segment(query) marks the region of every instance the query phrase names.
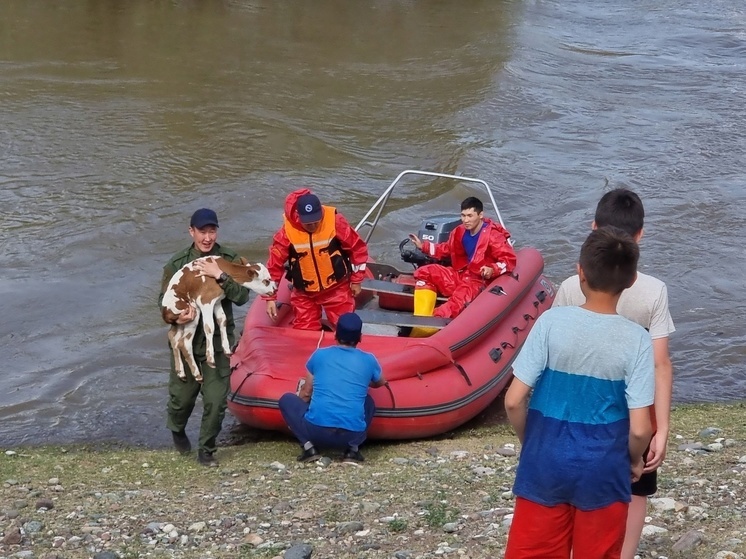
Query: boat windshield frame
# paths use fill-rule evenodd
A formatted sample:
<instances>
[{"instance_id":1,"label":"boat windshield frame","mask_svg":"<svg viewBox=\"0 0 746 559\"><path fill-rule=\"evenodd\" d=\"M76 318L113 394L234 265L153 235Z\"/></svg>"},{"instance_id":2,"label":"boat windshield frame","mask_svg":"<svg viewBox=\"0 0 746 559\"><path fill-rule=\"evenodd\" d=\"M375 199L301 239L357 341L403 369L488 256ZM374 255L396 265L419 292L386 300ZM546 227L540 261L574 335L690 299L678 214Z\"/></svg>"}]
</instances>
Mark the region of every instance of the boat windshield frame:
<instances>
[{"instance_id":1,"label":"boat windshield frame","mask_svg":"<svg viewBox=\"0 0 746 559\"><path fill-rule=\"evenodd\" d=\"M483 186L488 196L497 218L501 226L506 228L491 189L487 182L483 180L471 177L436 172L408 169L401 172L388 187L363 217L354 229L360 233L361 228L368 227L369 229L364 237L364 241L368 243L381 217L384 208L390 197L392 192L399 182L406 176L410 175L431 177L449 179L456 181L466 182ZM512 245L515 241L511 238L509 241ZM376 216L371 220L373 213Z\"/></svg>"}]
</instances>

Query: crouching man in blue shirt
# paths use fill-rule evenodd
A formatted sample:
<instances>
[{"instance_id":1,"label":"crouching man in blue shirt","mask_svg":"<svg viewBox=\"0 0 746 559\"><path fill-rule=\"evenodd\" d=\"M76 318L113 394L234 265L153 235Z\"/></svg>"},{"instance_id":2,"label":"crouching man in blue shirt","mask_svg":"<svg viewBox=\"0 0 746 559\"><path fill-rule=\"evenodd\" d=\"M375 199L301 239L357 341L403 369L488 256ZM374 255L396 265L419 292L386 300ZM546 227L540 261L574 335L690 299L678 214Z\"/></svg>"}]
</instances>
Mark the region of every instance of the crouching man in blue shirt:
<instances>
[{"instance_id":1,"label":"crouching man in blue shirt","mask_svg":"<svg viewBox=\"0 0 746 559\"><path fill-rule=\"evenodd\" d=\"M284 419L302 447L302 452L297 459L302 462L317 461L321 456L316 447L344 448L343 462L359 464L365 460L359 449L365 440L375 409L374 401L368 394L368 387L379 387L386 384L380 365L375 356L355 348L361 339L362 321L356 313L345 313L339 319L335 332L336 346L318 349L310 357L306 365L308 373L298 394L286 393L279 399L279 407Z\"/></svg>"}]
</instances>

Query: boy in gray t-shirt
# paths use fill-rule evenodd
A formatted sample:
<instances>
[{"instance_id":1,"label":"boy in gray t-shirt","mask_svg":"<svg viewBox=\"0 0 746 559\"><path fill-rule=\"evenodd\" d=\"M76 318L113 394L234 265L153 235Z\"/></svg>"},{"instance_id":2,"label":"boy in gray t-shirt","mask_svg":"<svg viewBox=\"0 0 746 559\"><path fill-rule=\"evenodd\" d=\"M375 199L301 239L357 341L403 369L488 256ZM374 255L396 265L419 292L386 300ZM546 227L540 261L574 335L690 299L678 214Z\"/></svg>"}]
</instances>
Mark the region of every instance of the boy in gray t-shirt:
<instances>
[{"instance_id":1,"label":"boy in gray t-shirt","mask_svg":"<svg viewBox=\"0 0 746 559\"><path fill-rule=\"evenodd\" d=\"M633 559L638 546L647 510L647 497L654 494L657 489L657 469L665 458L669 427L673 377L673 369L669 354L668 337L675 329L669 310L666 284L656 278L638 272L636 282L622 293L617 306L617 312L648 330L652 338L655 368L655 401L651 409L651 417L655 431L647 452L644 472L640 480L632 484L632 502L629 509L622 559ZM615 226L630 234L638 244L643 235L644 207L638 195L626 189L615 189L605 194L598 203L592 227ZM586 303L576 274L564 281L561 285L552 307L569 306L579 306Z\"/></svg>"}]
</instances>

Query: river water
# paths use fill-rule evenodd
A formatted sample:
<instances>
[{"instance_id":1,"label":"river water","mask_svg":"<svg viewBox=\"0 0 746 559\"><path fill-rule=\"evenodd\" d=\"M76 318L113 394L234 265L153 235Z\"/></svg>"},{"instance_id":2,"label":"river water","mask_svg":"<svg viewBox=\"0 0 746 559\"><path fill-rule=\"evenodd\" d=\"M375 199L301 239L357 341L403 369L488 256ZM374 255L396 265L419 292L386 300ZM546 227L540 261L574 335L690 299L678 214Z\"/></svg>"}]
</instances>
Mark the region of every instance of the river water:
<instances>
[{"instance_id":1,"label":"river water","mask_svg":"<svg viewBox=\"0 0 746 559\"><path fill-rule=\"evenodd\" d=\"M501 213L519 246L536 245L546 257L546 276L558 283L572 272L598 197L609 188L627 186L641 194L647 210L641 269L666 281L677 331L671 338L676 402L746 399L744 272L746 181L746 6L733 0L590 2L524 1L417 2L413 0L287 2L233 1L4 0L0 5L0 187L3 217L0 223L0 342L4 359L0 381L0 446L107 440L150 445L168 444L164 421L168 358L165 329L156 306L161 270L170 255L188 244L187 221L193 209L208 205L220 214L220 241L252 259L264 260L271 235L281 224L282 201L289 190L307 184L356 223L394 177L407 167L480 177L494 185ZM425 181L403 187L371 251L394 264L395 245L428 214L454 210L468 191L464 186Z\"/></svg>"}]
</instances>

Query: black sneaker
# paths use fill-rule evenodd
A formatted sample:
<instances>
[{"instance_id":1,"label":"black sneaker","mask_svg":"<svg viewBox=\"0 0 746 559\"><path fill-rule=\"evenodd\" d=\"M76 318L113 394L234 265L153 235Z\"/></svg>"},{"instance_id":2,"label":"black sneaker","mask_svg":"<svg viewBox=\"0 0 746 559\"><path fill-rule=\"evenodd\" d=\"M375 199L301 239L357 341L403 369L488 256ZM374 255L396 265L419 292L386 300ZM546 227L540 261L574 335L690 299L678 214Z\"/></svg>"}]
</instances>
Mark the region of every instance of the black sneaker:
<instances>
[{"instance_id":1,"label":"black sneaker","mask_svg":"<svg viewBox=\"0 0 746 559\"><path fill-rule=\"evenodd\" d=\"M344 463L351 464L361 464L365 460L363 456L359 450L353 450L349 448L344 452L342 462Z\"/></svg>"},{"instance_id":2,"label":"black sneaker","mask_svg":"<svg viewBox=\"0 0 746 559\"><path fill-rule=\"evenodd\" d=\"M203 450L199 450L197 459L200 464L206 467L218 467L218 462L214 456L212 452L208 452Z\"/></svg>"},{"instance_id":3,"label":"black sneaker","mask_svg":"<svg viewBox=\"0 0 746 559\"><path fill-rule=\"evenodd\" d=\"M183 430L179 432L172 432L173 439L174 445L178 452L182 454L187 454L192 450L191 442L186 434Z\"/></svg>"},{"instance_id":4,"label":"black sneaker","mask_svg":"<svg viewBox=\"0 0 746 559\"><path fill-rule=\"evenodd\" d=\"M320 454L313 445L311 448L305 450L297 457L297 461L305 463L317 460L321 458Z\"/></svg>"}]
</instances>

